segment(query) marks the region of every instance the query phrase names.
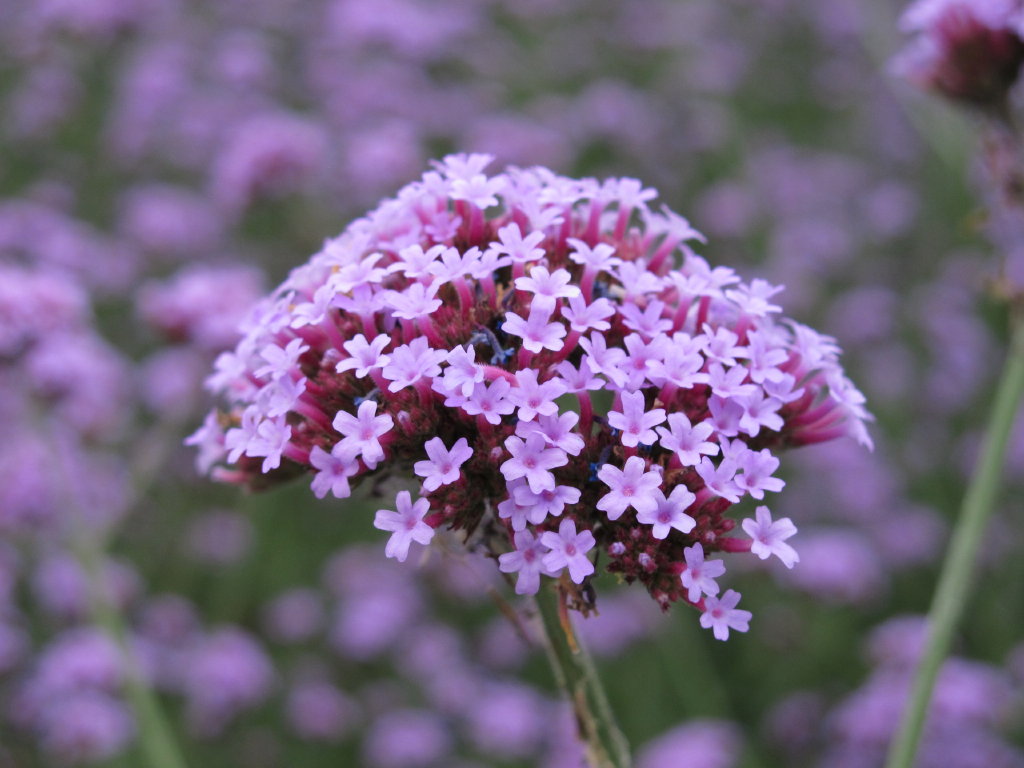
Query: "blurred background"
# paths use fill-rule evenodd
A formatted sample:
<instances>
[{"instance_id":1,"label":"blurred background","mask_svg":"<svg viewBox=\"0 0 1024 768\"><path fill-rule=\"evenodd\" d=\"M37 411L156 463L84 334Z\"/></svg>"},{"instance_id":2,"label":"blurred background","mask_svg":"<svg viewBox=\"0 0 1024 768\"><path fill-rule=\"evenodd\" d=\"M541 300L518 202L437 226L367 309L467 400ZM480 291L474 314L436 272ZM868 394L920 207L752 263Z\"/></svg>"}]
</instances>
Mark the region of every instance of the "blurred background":
<instances>
[{"instance_id":1,"label":"blurred background","mask_svg":"<svg viewBox=\"0 0 1024 768\"><path fill-rule=\"evenodd\" d=\"M640 768L878 767L899 712L949 525L958 505L1005 345L1000 309L982 297L996 267L977 193L976 132L970 122L892 78L886 64L899 45L896 4L850 0L243 0L0 0L0 768L142 765L122 654L108 632L112 608L192 767L579 768L571 718L554 691L543 655L495 605L513 598L491 564L453 555L404 565L385 559L368 492L352 502L315 501L304 484L250 496L200 477L184 440L211 406L201 383L249 305L354 218L449 151L486 151L504 164L546 165L563 174L639 177L709 237L705 257L783 285L786 314L839 338L847 369L878 418L873 454L848 441L789 453L774 513L798 524L796 569L730 562L730 581L755 613L750 633L717 643L685 606L663 616L644 592L599 584L601 616L583 625ZM1015 428L1006 490L954 657L942 672L919 765L952 768L1024 766L1024 558L1020 557L1024 495L1024 420Z\"/></svg>"}]
</instances>

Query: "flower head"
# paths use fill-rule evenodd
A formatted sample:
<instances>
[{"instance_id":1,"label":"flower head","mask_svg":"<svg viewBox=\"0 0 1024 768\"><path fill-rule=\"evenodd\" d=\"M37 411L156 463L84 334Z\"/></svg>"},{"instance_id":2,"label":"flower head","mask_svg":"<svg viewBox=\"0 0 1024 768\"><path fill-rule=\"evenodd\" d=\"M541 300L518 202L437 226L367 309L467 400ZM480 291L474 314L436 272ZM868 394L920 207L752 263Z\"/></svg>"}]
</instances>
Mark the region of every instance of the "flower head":
<instances>
[{"instance_id":1,"label":"flower head","mask_svg":"<svg viewBox=\"0 0 1024 768\"><path fill-rule=\"evenodd\" d=\"M892 63L895 72L920 87L935 91L949 98L983 108L999 108L1003 105L1024 61L1024 9L1014 0L917 0L905 12L901 21L902 29L916 36Z\"/></svg>"},{"instance_id":2,"label":"flower head","mask_svg":"<svg viewBox=\"0 0 1024 768\"><path fill-rule=\"evenodd\" d=\"M208 385L228 403L192 440L206 449L203 466L219 461L236 466L223 476L257 483L306 471L317 495L343 497L368 478L410 471L422 481L420 499L402 491L393 508L377 511L375 526L391 534L385 553L405 560L412 542L429 543L439 527L460 531L517 577L517 592L533 593L545 576L581 585L574 601L585 610L592 598L586 585L599 561L627 581L640 581L664 608L679 600L700 608L717 637L747 625L730 592L716 601L725 564L712 553L769 552L789 562L787 519L746 521L743 528L755 541L733 535L732 506L783 486L775 476L784 449L848 435L868 445L863 398L842 372L835 342L780 315L777 287L759 280L746 285L731 268L710 265L686 244L700 237L681 216L650 207L655 192L630 179L597 184L566 179L540 168L486 175L487 156L453 156L360 219L297 270L251 314L236 350L222 357Z\"/></svg>"}]
</instances>

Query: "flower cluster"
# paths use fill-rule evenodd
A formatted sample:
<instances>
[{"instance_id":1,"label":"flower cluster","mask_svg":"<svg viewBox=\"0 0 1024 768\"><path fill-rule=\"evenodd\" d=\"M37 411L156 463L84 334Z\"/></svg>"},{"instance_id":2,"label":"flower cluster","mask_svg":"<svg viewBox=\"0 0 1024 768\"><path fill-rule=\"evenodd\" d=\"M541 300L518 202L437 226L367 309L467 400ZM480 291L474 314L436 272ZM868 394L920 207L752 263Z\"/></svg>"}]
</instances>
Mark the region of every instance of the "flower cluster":
<instances>
[{"instance_id":1,"label":"flower cluster","mask_svg":"<svg viewBox=\"0 0 1024 768\"><path fill-rule=\"evenodd\" d=\"M842 373L835 341L782 316L773 298L781 289L760 279L744 284L729 267L712 267L689 247L700 235L680 215L650 207L657 194L633 179L572 180L540 168L485 175L486 155L452 156L351 226L290 276L249 318L237 349L221 355L208 385L230 402L191 437L204 470L221 461L217 477L256 486L309 471L316 495L346 498L362 479L408 469L423 482L418 497L402 490L392 508L378 511L374 525L391 534L386 554L404 561L413 543L427 544L441 526L463 532L468 545L492 554L504 573L516 574L516 592L535 593L542 575L585 586L603 552L607 570L643 584L664 608L680 598L703 610L702 624L724 640L731 629L745 631L750 614L737 608L737 592L718 593L723 561L707 559L713 552L752 552L763 559L775 553L789 567L798 557L785 540L796 531L789 519L774 520L765 505L741 527L747 536L729 536L737 524L725 513L747 496L759 501L785 485L776 475L780 450L851 435L868 445L862 395ZM577 589L577 607L587 608L590 590Z\"/></svg>"},{"instance_id":2,"label":"flower cluster","mask_svg":"<svg viewBox=\"0 0 1024 768\"><path fill-rule=\"evenodd\" d=\"M900 21L904 31L915 35L914 41L893 62L898 73L919 86L936 91L949 98L985 108L1002 109L1024 61L1024 8L1019 0L916 0L906 11Z\"/></svg>"}]
</instances>

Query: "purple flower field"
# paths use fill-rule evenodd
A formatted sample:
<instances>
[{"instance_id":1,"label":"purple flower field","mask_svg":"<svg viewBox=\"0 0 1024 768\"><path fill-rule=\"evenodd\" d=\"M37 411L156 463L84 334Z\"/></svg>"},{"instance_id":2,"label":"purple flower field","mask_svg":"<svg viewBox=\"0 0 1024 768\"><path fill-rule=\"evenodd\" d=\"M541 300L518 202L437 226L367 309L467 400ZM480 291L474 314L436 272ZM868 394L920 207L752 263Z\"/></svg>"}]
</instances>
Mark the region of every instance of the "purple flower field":
<instances>
[{"instance_id":1,"label":"purple flower field","mask_svg":"<svg viewBox=\"0 0 1024 768\"><path fill-rule=\"evenodd\" d=\"M907 7L878 0L220 0L0 0L0 660L0 767L477 768L881 768L928 642L927 613L976 463L1024 299L1024 172L1017 77L1024 58L1024 6L1016 0L918 0ZM1001 480L963 612L937 679L915 764L920 768L1024 768L1024 418L1010 412ZM580 739L600 701L567 699L557 685L560 641L568 654L587 647L632 757L603 762Z\"/></svg>"}]
</instances>

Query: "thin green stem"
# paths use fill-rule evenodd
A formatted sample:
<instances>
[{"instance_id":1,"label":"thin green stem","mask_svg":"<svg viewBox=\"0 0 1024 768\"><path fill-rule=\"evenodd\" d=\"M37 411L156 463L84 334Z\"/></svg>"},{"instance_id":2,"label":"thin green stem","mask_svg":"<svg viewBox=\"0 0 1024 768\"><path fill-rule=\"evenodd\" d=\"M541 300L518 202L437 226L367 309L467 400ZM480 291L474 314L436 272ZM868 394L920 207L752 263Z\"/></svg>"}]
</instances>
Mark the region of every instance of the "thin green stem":
<instances>
[{"instance_id":1,"label":"thin green stem","mask_svg":"<svg viewBox=\"0 0 1024 768\"><path fill-rule=\"evenodd\" d=\"M74 550L86 574L89 588L89 601L94 623L110 637L119 648L125 669L124 679L125 691L136 717L139 732L138 743L147 768L186 768L186 764L175 740L171 729L152 690L145 681L129 643L126 629L116 608L111 604L102 566L102 552L98 543L85 534Z\"/></svg>"},{"instance_id":2,"label":"thin green stem","mask_svg":"<svg viewBox=\"0 0 1024 768\"><path fill-rule=\"evenodd\" d=\"M564 610L563 596L554 589L543 589L536 597L536 604L545 636L549 660L558 683L567 694L573 707L580 738L585 747L590 768L629 768L632 764L627 743L614 717L607 697L590 656L572 627L570 616Z\"/></svg>"},{"instance_id":3,"label":"thin green stem","mask_svg":"<svg viewBox=\"0 0 1024 768\"><path fill-rule=\"evenodd\" d=\"M953 634L961 616L970 591L974 564L998 493L1006 449L1018 406L1024 394L1024 322L1018 317L1014 324L1008 359L995 399L982 452L964 498L929 613L929 634L926 649L917 670L910 699L898 733L891 746L886 768L911 768L927 715L928 706L939 670L948 652Z\"/></svg>"}]
</instances>

